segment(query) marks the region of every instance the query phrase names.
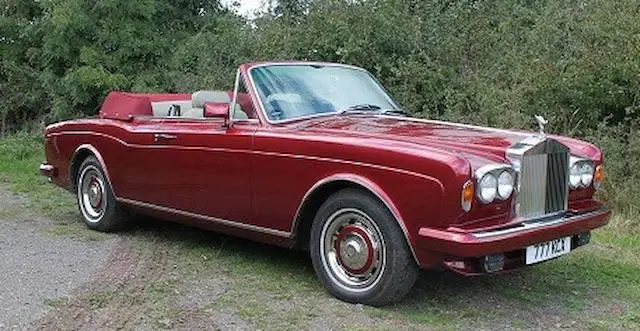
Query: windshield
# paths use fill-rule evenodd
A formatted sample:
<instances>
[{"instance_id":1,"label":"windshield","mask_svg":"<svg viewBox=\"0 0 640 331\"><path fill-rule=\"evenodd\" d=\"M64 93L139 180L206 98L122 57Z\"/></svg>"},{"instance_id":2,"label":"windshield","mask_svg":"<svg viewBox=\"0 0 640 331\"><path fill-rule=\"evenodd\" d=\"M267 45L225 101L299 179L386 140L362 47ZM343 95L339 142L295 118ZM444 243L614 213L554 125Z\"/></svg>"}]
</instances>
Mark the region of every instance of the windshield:
<instances>
[{"instance_id":1,"label":"windshield","mask_svg":"<svg viewBox=\"0 0 640 331\"><path fill-rule=\"evenodd\" d=\"M397 110L397 106L384 90L370 74L363 70L341 66L321 65L273 65L253 68L250 73L269 120L274 121L285 120L325 113L333 113L351 110Z\"/></svg>"}]
</instances>

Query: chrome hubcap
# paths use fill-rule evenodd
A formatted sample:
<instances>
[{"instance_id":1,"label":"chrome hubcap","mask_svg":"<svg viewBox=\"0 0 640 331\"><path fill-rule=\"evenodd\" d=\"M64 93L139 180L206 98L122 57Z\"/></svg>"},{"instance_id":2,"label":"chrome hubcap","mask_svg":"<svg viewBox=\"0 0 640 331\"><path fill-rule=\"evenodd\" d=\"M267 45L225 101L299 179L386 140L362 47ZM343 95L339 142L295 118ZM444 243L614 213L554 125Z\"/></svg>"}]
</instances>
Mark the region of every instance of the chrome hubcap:
<instances>
[{"instance_id":1,"label":"chrome hubcap","mask_svg":"<svg viewBox=\"0 0 640 331\"><path fill-rule=\"evenodd\" d=\"M81 212L87 221L92 222L99 222L104 213L106 202L104 198L105 186L105 181L100 171L95 166L92 165L85 167L80 175L78 189L78 195Z\"/></svg>"},{"instance_id":2,"label":"chrome hubcap","mask_svg":"<svg viewBox=\"0 0 640 331\"><path fill-rule=\"evenodd\" d=\"M331 278L339 285L353 291L364 291L372 287L379 281L385 262L385 249L383 240L380 230L370 217L360 210L349 208L338 211L329 217L323 228L321 245L322 261Z\"/></svg>"},{"instance_id":3,"label":"chrome hubcap","mask_svg":"<svg viewBox=\"0 0 640 331\"><path fill-rule=\"evenodd\" d=\"M365 266L369 258L368 255L369 251L369 247L364 248L364 240L360 237L354 236L354 237L341 241L338 248L339 252L339 257L342 262L346 268L353 269L359 269Z\"/></svg>"},{"instance_id":4,"label":"chrome hubcap","mask_svg":"<svg viewBox=\"0 0 640 331\"><path fill-rule=\"evenodd\" d=\"M98 182L97 181L93 181L90 185L88 189L88 197L91 207L95 208L99 208L100 205L102 201L102 191Z\"/></svg>"}]
</instances>

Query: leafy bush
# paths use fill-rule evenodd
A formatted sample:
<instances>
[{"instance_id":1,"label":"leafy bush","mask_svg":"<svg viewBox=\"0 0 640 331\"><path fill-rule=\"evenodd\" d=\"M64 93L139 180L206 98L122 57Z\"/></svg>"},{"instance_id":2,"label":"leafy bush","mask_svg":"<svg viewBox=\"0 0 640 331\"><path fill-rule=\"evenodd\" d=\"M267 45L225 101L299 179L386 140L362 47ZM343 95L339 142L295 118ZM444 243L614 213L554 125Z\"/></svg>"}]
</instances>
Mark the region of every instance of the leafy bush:
<instances>
[{"instance_id":1,"label":"leafy bush","mask_svg":"<svg viewBox=\"0 0 640 331\"><path fill-rule=\"evenodd\" d=\"M213 0L151 0L135 1L111 0L98 2L83 0L20 1L0 0L0 46L3 56L0 68L1 93L5 103L0 105L3 127L17 129L46 115L48 121L94 114L108 91L114 88L141 91L192 91L198 89L231 87L236 65L246 61L300 59L343 62L362 66L373 72L403 105L417 116L511 128L532 129L534 113L550 118L550 131L584 138L597 144L605 151L609 180L602 195L620 210L637 211L640 198L640 187L628 183L640 182L640 114L640 5L636 0L538 1L510 1L498 2L483 0L435 1L401 0L277 0L271 10L251 22L237 16Z\"/></svg>"}]
</instances>

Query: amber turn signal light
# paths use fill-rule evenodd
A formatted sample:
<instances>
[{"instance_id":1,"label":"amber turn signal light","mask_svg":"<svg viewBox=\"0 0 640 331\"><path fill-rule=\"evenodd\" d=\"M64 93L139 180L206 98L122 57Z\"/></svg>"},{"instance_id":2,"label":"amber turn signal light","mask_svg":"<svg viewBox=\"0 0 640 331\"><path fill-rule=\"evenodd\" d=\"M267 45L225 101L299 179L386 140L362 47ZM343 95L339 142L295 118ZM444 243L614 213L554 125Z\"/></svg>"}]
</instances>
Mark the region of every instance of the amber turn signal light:
<instances>
[{"instance_id":1,"label":"amber turn signal light","mask_svg":"<svg viewBox=\"0 0 640 331\"><path fill-rule=\"evenodd\" d=\"M596 189L599 188L605 177L604 165L600 165L596 167L594 174L594 178L593 180L594 186Z\"/></svg>"},{"instance_id":2,"label":"amber turn signal light","mask_svg":"<svg viewBox=\"0 0 640 331\"><path fill-rule=\"evenodd\" d=\"M463 209L465 212L470 210L475 192L474 182L472 180L468 180L463 186L461 200L461 205Z\"/></svg>"}]
</instances>

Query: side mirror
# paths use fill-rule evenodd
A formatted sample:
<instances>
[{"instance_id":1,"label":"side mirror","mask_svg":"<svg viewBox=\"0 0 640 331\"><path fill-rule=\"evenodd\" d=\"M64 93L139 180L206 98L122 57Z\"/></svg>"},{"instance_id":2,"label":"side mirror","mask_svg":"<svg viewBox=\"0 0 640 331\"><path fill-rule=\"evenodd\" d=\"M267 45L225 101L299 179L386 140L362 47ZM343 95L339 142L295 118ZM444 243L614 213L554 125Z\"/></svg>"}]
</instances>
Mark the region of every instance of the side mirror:
<instances>
[{"instance_id":1,"label":"side mirror","mask_svg":"<svg viewBox=\"0 0 640 331\"><path fill-rule=\"evenodd\" d=\"M204 117L209 118L224 118L226 122L229 118L230 114L230 107L228 103L224 102L206 102L204 105Z\"/></svg>"}]
</instances>

